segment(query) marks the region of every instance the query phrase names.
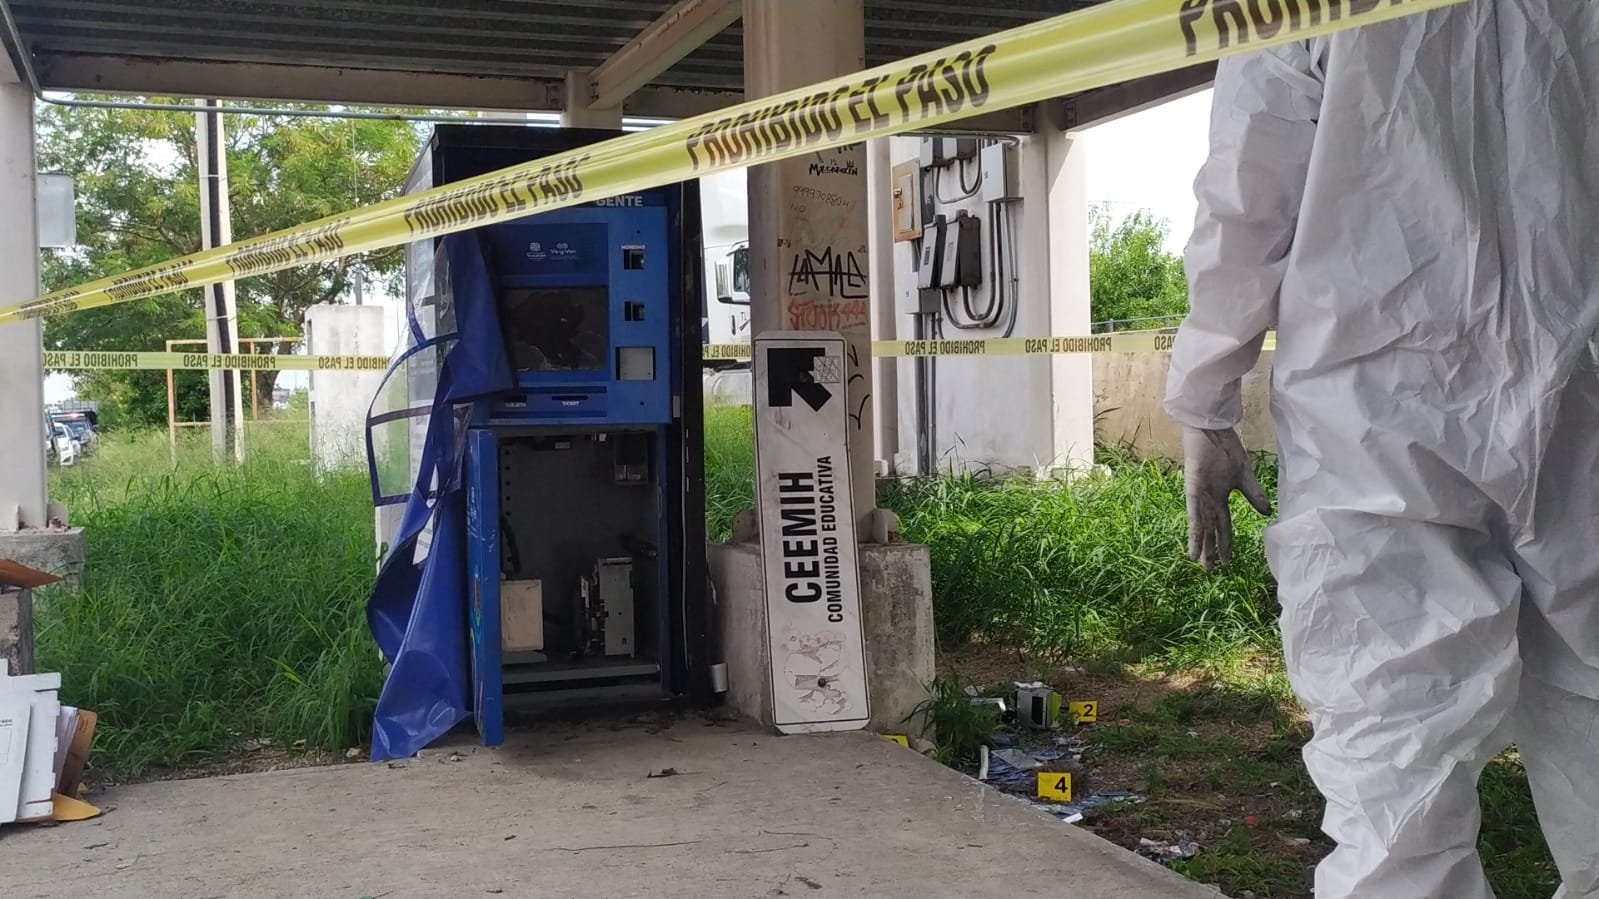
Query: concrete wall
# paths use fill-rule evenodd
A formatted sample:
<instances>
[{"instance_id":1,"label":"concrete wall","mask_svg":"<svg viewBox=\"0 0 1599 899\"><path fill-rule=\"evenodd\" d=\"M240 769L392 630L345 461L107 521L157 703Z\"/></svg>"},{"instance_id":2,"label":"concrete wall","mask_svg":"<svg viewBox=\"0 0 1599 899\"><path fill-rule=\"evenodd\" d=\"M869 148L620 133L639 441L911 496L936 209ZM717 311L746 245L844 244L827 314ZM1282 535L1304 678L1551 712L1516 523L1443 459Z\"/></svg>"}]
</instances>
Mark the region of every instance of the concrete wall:
<instances>
[{"instance_id":1,"label":"concrete wall","mask_svg":"<svg viewBox=\"0 0 1599 899\"><path fill-rule=\"evenodd\" d=\"M1126 443L1141 457L1181 458L1181 428L1166 415L1162 407L1170 356L1164 353L1102 353L1092 355L1095 438L1098 443ZM947 449L950 461L971 463L983 461L960 453L975 442L980 451L994 452L995 446L1029 430L1015 410L1035 405L1015 392L1027 386L1020 383L990 397L991 401L981 406L986 416L968 415L961 419L966 425L987 428L981 441L968 442L959 429L948 438L958 445ZM1245 414L1239 430L1247 449L1276 452L1275 431L1269 408L1271 353L1267 351L1243 383ZM707 377L704 388L707 402L749 406L751 401L749 371L731 370ZM901 471L914 471L914 432L903 433L898 458ZM957 360L967 373L983 365L1010 365L1019 360L1002 358ZM901 395L901 416L905 428L914 427L914 396ZM958 412L964 405L965 400L949 404ZM1028 467L1026 463L1014 463L1013 467Z\"/></svg>"},{"instance_id":2,"label":"concrete wall","mask_svg":"<svg viewBox=\"0 0 1599 899\"><path fill-rule=\"evenodd\" d=\"M319 470L366 466L365 423L372 400L382 382L383 371L311 371L309 380L310 426L312 457ZM305 318L305 331L309 353L315 355L388 355L391 349L386 340L386 313L384 307L325 304L308 308Z\"/></svg>"},{"instance_id":3,"label":"concrete wall","mask_svg":"<svg viewBox=\"0 0 1599 899\"><path fill-rule=\"evenodd\" d=\"M1166 415L1162 407L1170 358L1167 353L1104 353L1093 356L1096 420L1096 439L1101 443L1127 443L1142 457L1181 458L1181 428ZM1257 365L1243 381L1245 415L1238 431L1248 449L1276 452L1275 432L1269 409L1270 375L1273 354L1265 351Z\"/></svg>"}]
</instances>

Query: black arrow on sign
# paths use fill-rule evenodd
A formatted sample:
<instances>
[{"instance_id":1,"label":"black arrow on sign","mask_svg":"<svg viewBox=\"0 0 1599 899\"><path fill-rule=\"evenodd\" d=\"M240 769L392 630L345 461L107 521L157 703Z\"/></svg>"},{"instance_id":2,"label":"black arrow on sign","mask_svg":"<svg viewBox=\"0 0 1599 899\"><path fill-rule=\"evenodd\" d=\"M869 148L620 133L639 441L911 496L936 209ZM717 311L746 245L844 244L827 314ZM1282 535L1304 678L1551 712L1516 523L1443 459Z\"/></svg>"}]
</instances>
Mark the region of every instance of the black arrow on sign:
<instances>
[{"instance_id":1,"label":"black arrow on sign","mask_svg":"<svg viewBox=\"0 0 1599 899\"><path fill-rule=\"evenodd\" d=\"M814 411L820 411L834 395L827 388L815 381L813 373L814 360L825 353L821 348L798 347L794 348L772 348L767 355L768 385L768 404L773 407L792 407L792 396L797 393Z\"/></svg>"}]
</instances>

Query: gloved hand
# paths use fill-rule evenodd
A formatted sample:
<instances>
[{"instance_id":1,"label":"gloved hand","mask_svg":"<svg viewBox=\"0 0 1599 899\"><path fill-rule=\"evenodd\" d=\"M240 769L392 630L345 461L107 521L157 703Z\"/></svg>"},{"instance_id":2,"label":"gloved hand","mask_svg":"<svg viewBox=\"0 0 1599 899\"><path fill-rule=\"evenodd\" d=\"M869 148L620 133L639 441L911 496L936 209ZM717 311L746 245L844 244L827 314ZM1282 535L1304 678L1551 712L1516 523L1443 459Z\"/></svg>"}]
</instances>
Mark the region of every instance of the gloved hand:
<instances>
[{"instance_id":1,"label":"gloved hand","mask_svg":"<svg viewBox=\"0 0 1599 899\"><path fill-rule=\"evenodd\" d=\"M1272 513L1271 503L1256 478L1250 458L1234 429L1214 430L1185 427L1183 441L1190 558L1201 563L1207 571L1230 560L1232 547L1232 521L1228 498L1235 489L1241 492L1253 507L1264 516Z\"/></svg>"}]
</instances>

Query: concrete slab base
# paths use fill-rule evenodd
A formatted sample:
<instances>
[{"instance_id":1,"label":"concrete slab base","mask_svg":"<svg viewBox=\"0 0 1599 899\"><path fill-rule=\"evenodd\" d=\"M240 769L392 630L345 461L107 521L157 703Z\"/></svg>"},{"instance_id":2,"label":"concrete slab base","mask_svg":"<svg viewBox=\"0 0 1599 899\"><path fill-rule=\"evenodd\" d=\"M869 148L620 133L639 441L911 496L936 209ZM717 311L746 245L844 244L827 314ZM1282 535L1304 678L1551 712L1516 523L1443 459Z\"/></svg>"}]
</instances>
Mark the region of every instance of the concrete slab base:
<instances>
[{"instance_id":1,"label":"concrete slab base","mask_svg":"<svg viewBox=\"0 0 1599 899\"><path fill-rule=\"evenodd\" d=\"M686 718L664 728L555 727L512 735L501 749L480 748L465 739L404 762L340 766L129 786L89 797L108 813L100 820L49 827L0 827L0 868L5 899L101 896L195 899L202 897L544 897L834 897L855 896L1070 897L1074 899L1214 899L1218 894L880 737L862 733L772 737L746 726L710 726Z\"/></svg>"},{"instance_id":2,"label":"concrete slab base","mask_svg":"<svg viewBox=\"0 0 1599 899\"><path fill-rule=\"evenodd\" d=\"M85 537L83 528L33 529L18 531L0 531L0 557L55 575L63 579L61 586L74 593L79 589L85 557Z\"/></svg>"},{"instance_id":3,"label":"concrete slab base","mask_svg":"<svg viewBox=\"0 0 1599 899\"><path fill-rule=\"evenodd\" d=\"M936 675L930 558L926 547L914 544L861 544L859 554L869 693L872 712L869 731L924 736L923 720L913 713L928 696L928 686ZM765 639L766 621L763 568L759 546L749 543L733 543L708 546L708 563L716 594L723 654L728 670L727 706L734 712L768 727L773 721L768 678L770 655Z\"/></svg>"},{"instance_id":4,"label":"concrete slab base","mask_svg":"<svg viewBox=\"0 0 1599 899\"><path fill-rule=\"evenodd\" d=\"M0 557L63 578L61 586L74 593L79 589L85 554L85 539L80 527L44 530L0 531ZM0 593L0 658L5 659L11 673L34 673L34 638L31 591Z\"/></svg>"},{"instance_id":5,"label":"concrete slab base","mask_svg":"<svg viewBox=\"0 0 1599 899\"><path fill-rule=\"evenodd\" d=\"M13 675L35 674L34 649L34 633L32 619L32 595L30 590L0 592L0 659L6 663L5 671Z\"/></svg>"}]
</instances>

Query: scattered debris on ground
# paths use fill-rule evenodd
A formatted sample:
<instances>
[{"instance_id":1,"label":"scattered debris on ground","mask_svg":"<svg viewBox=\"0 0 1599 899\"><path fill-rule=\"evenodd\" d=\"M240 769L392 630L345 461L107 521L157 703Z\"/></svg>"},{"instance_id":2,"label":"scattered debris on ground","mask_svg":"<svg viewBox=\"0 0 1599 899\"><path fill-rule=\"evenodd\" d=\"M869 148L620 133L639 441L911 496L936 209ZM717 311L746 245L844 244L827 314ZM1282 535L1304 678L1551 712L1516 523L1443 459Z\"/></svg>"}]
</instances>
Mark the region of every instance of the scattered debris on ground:
<instances>
[{"instance_id":1,"label":"scattered debris on ground","mask_svg":"<svg viewBox=\"0 0 1599 899\"><path fill-rule=\"evenodd\" d=\"M0 825L56 823L97 818L104 812L84 800L83 777L97 720L96 713L61 704L59 697L62 681L60 673L11 674L9 659L0 655ZM8 562L13 569L32 572Z\"/></svg>"},{"instance_id":2,"label":"scattered debris on ground","mask_svg":"<svg viewBox=\"0 0 1599 899\"><path fill-rule=\"evenodd\" d=\"M1310 899L1314 866L1331 848L1319 829L1322 801L1305 774L1298 751L1309 731L1282 683L1267 670L1226 679L1042 664L1008 651L977 648L943 659L944 679L957 684L963 701L988 712L988 732L972 758L942 759L1004 791L1032 801L1062 822L1077 825L1231 896L1264 899ZM1069 774L1069 798L1045 797L1044 774ZM971 727L947 707L952 687L945 687L941 709L946 719ZM1093 702L1091 720L1080 720L1072 704ZM1052 695L1058 699L1060 712L1051 719Z\"/></svg>"}]
</instances>

